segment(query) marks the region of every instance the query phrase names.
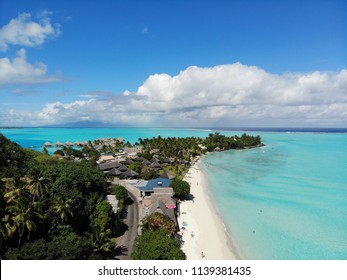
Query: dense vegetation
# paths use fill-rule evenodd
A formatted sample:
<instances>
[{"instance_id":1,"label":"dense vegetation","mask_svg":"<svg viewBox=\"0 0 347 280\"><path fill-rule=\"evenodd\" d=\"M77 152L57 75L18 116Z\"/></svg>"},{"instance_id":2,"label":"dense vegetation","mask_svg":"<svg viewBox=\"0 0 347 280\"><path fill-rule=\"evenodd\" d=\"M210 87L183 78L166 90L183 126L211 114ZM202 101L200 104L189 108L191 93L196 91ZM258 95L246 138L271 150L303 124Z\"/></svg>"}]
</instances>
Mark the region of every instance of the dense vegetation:
<instances>
[{"instance_id":1,"label":"dense vegetation","mask_svg":"<svg viewBox=\"0 0 347 280\"><path fill-rule=\"evenodd\" d=\"M175 223L168 217L163 214L159 213L154 213L147 217L142 220L142 234L137 237L135 244L134 250L131 257L136 260L185 260L187 255L181 250L179 241L173 237L176 230Z\"/></svg>"},{"instance_id":2,"label":"dense vegetation","mask_svg":"<svg viewBox=\"0 0 347 280\"><path fill-rule=\"evenodd\" d=\"M204 153L205 149L200 147L205 146L207 151L214 151L217 147L219 150L240 149L261 145L261 140L260 136L251 136L244 133L241 137L237 136L237 135L229 137L216 132L217 133L210 133L208 137L204 139L197 137L178 138L174 137L163 138L160 136L149 139L139 139L139 143L136 143L143 147L143 156L150 155L154 149L158 150L158 154L162 157L190 160L192 156L196 156Z\"/></svg>"},{"instance_id":3,"label":"dense vegetation","mask_svg":"<svg viewBox=\"0 0 347 280\"><path fill-rule=\"evenodd\" d=\"M99 158L101 153L115 154L126 148L131 147L130 143L114 139L107 142L99 140L90 141L79 150L67 146L55 152L65 158L60 160L47 154L25 149L0 134L0 259L114 259L117 253L115 238L124 226L120 220L128 194L122 186L115 187L115 194L119 201L119 216L116 217L110 204L104 201L107 191L107 182L103 172L95 168L95 161ZM204 139L195 137L183 138L171 137L167 138L157 137L150 139L141 139L134 145L142 148L142 153L138 154L143 160L130 163L129 168L137 172L144 179L158 178L160 172L166 171L181 179L188 169L194 157L210 151L247 148L262 145L259 135L255 137L246 135L228 137L215 132ZM185 254L181 251L179 242L174 238L175 226L171 220L156 214L143 220L143 234L137 238L132 259L186 259ZM171 183L176 197L183 198L190 193L189 183L176 179ZM151 165L145 164L143 158L154 164L160 162L162 169L157 169ZM75 163L69 159L80 158L81 162Z\"/></svg>"},{"instance_id":4,"label":"dense vegetation","mask_svg":"<svg viewBox=\"0 0 347 280\"><path fill-rule=\"evenodd\" d=\"M170 187L172 187L175 194L175 197L179 198L183 198L190 194L190 184L187 182L186 181L175 178L176 179L173 179L170 185Z\"/></svg>"},{"instance_id":5,"label":"dense vegetation","mask_svg":"<svg viewBox=\"0 0 347 280\"><path fill-rule=\"evenodd\" d=\"M52 157L23 149L15 143L10 141L0 134L0 173L1 177L0 184L0 244L1 258L10 259L100 259L115 258L116 243L114 238L116 230L117 220L110 204L103 200L106 194L106 180L104 174L86 161L77 164L67 160L58 160Z\"/></svg>"}]
</instances>

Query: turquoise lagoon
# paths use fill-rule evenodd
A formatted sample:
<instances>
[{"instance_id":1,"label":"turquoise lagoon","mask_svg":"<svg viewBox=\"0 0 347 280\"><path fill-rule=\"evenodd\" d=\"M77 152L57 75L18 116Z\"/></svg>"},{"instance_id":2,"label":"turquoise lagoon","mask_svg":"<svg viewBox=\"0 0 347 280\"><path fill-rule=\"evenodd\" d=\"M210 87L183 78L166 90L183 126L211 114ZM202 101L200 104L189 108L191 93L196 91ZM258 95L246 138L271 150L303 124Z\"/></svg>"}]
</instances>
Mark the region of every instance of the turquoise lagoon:
<instances>
[{"instance_id":1,"label":"turquoise lagoon","mask_svg":"<svg viewBox=\"0 0 347 280\"><path fill-rule=\"evenodd\" d=\"M254 131L248 133L261 136L266 146L254 149L230 151L210 154L203 159L201 166L207 176L214 202L229 232L233 244L242 259L347 259L347 133L284 132ZM140 138L147 138L156 136L169 137L186 137L191 136L204 137L215 130L201 129L125 128L26 128L20 129L0 130L7 137L25 147L35 147L40 150L44 141L57 142L94 140L98 138L115 137L122 137L133 144ZM227 135L242 134L244 131L219 131Z\"/></svg>"},{"instance_id":2,"label":"turquoise lagoon","mask_svg":"<svg viewBox=\"0 0 347 280\"><path fill-rule=\"evenodd\" d=\"M211 154L204 159L202 167L208 177L213 197L227 227L233 244L242 259L347 259L347 134L287 133L277 133L259 132L266 146L257 149L229 151Z\"/></svg>"}]
</instances>

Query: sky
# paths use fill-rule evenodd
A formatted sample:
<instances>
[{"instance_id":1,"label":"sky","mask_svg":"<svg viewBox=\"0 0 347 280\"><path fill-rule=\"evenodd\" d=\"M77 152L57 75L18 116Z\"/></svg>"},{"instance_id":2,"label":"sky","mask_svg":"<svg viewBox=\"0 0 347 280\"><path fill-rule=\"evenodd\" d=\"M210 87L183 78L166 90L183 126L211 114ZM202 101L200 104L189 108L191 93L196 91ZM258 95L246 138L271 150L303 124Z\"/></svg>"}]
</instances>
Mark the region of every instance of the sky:
<instances>
[{"instance_id":1,"label":"sky","mask_svg":"<svg viewBox=\"0 0 347 280\"><path fill-rule=\"evenodd\" d=\"M347 127L347 1L339 0L314 1L242 0L215 1L195 0L146 0L81 1L57 0L48 1L32 0L0 0L0 126L44 126L85 121L101 122L114 125L152 127Z\"/></svg>"}]
</instances>

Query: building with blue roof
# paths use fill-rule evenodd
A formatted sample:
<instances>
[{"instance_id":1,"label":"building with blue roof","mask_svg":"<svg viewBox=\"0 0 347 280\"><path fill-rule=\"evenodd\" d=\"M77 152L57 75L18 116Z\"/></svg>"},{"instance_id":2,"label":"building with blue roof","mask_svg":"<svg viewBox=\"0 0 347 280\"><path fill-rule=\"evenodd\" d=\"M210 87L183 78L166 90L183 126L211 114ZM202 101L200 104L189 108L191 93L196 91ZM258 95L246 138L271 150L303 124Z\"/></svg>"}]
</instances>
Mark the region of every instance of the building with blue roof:
<instances>
[{"instance_id":1,"label":"building with blue roof","mask_svg":"<svg viewBox=\"0 0 347 280\"><path fill-rule=\"evenodd\" d=\"M138 188L139 190L145 192L154 192L153 188L168 188L172 181L171 179L163 178L157 178L155 179L149 180L146 185L147 186L139 187Z\"/></svg>"}]
</instances>

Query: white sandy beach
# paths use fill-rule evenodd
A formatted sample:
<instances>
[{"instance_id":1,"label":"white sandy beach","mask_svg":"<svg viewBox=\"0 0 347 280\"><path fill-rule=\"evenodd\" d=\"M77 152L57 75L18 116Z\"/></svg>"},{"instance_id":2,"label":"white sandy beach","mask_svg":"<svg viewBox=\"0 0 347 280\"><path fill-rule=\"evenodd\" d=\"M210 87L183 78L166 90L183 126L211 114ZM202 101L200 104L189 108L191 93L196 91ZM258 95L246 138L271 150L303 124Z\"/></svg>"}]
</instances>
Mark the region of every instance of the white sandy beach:
<instances>
[{"instance_id":1,"label":"white sandy beach","mask_svg":"<svg viewBox=\"0 0 347 280\"><path fill-rule=\"evenodd\" d=\"M233 250L224 225L213 204L210 198L206 184L207 181L204 176L199 167L199 163L198 163L191 167L184 179L191 184L191 193L195 199L182 202L180 206L180 216L177 218L181 229L180 233L184 242L181 249L186 253L188 260L199 260L203 259L212 260L224 260L237 259L237 254Z\"/></svg>"}]
</instances>

